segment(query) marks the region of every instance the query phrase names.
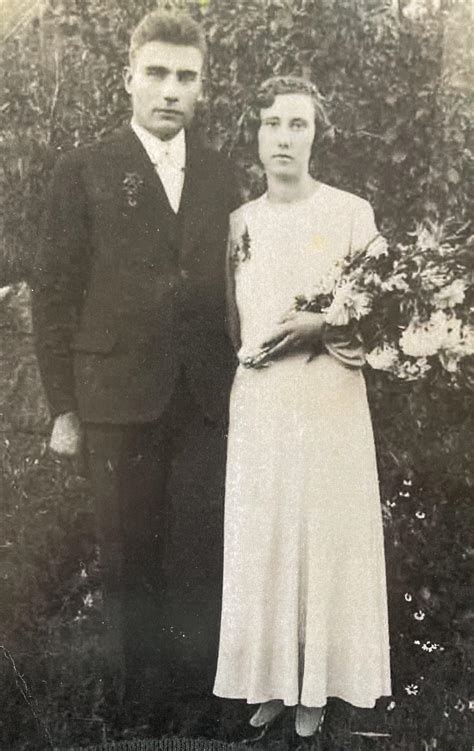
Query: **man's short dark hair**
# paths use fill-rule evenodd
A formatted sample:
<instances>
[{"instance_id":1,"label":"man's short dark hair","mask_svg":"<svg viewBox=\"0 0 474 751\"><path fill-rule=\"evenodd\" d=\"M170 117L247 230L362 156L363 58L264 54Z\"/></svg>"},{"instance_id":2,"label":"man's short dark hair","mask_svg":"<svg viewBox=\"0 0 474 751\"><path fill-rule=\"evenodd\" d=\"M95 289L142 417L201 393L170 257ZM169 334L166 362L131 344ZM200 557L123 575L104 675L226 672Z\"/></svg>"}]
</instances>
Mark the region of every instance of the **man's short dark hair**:
<instances>
[{"instance_id":1,"label":"man's short dark hair","mask_svg":"<svg viewBox=\"0 0 474 751\"><path fill-rule=\"evenodd\" d=\"M288 94L303 94L309 96L314 105L315 115L315 121L321 132L327 131L331 126L326 110L324 106L322 97L316 85L310 81L296 76L275 76L264 81L257 92L256 103L258 109L268 108L273 105L276 96Z\"/></svg>"},{"instance_id":2,"label":"man's short dark hair","mask_svg":"<svg viewBox=\"0 0 474 751\"><path fill-rule=\"evenodd\" d=\"M175 13L157 10L147 14L135 28L131 36L129 52L130 62L132 63L135 55L140 48L150 42L158 41L176 45L189 46L197 48L205 58L207 49L204 33L200 25L188 15L183 13Z\"/></svg>"}]
</instances>

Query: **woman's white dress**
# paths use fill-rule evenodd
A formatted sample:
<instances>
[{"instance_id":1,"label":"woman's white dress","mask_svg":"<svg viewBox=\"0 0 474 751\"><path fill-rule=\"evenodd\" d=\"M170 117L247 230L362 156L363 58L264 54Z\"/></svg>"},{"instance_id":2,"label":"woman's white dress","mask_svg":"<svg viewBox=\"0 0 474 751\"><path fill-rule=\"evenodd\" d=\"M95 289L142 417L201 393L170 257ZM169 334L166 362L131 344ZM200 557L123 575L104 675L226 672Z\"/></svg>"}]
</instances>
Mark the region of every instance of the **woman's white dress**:
<instances>
[{"instance_id":1,"label":"woman's white dress","mask_svg":"<svg viewBox=\"0 0 474 751\"><path fill-rule=\"evenodd\" d=\"M246 699L250 704L280 698L288 705L324 706L328 697L338 697L358 707L372 707L379 696L391 694L383 532L373 435L362 370L345 366L336 355L324 353L309 361L305 353L295 353L259 370L238 367L232 387L226 485L223 601L218 666L214 690L217 696ZM292 204L272 204L266 195L241 207L231 217L231 249L242 245L241 236L247 229L250 246L234 265L235 295L240 321L241 357L261 345L297 295L309 290L348 252L362 247L377 234L370 204L350 194L321 183L311 197Z\"/></svg>"}]
</instances>

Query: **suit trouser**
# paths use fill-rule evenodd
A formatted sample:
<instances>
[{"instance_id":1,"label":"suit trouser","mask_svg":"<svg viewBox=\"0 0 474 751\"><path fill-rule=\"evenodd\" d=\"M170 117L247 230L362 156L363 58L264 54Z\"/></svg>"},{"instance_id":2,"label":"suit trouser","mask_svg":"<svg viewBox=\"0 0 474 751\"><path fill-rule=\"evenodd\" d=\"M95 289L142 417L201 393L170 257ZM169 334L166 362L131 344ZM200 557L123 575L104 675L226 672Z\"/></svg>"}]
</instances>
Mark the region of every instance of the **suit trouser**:
<instances>
[{"instance_id":1,"label":"suit trouser","mask_svg":"<svg viewBox=\"0 0 474 751\"><path fill-rule=\"evenodd\" d=\"M86 424L86 458L95 500L96 526L104 601L105 656L109 667L109 682L117 696L125 688L126 700L150 707L162 697L195 681L208 691L212 683L217 645L220 598L221 534L225 444L223 430L208 423L181 378L169 404L159 420L145 424L111 425ZM179 668L184 666L181 678Z\"/></svg>"}]
</instances>

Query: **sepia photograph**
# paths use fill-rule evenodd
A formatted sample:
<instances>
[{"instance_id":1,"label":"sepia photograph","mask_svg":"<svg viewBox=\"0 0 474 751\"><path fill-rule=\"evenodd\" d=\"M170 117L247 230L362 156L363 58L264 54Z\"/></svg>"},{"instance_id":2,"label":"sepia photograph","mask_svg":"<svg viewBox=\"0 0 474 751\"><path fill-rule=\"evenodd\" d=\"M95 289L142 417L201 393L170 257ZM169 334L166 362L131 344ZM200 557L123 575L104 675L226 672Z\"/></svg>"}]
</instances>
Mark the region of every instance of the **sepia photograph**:
<instances>
[{"instance_id":1,"label":"sepia photograph","mask_svg":"<svg viewBox=\"0 0 474 751\"><path fill-rule=\"evenodd\" d=\"M0 751L473 751L474 561L474 3L462 0L0 0L2 95L0 102Z\"/></svg>"}]
</instances>

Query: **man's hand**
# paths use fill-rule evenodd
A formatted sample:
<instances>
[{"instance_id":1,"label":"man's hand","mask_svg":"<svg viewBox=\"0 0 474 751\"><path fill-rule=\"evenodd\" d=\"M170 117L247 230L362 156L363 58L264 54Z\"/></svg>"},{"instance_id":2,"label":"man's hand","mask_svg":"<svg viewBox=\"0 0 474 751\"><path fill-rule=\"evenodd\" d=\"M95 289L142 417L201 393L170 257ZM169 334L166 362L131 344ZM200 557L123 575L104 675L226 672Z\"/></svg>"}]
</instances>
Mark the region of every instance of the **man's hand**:
<instances>
[{"instance_id":1,"label":"man's hand","mask_svg":"<svg viewBox=\"0 0 474 751\"><path fill-rule=\"evenodd\" d=\"M290 351L299 350L306 350L311 351L320 340L325 320L324 314L302 311L290 311L283 316L275 329L262 345L262 350L267 350L266 355L262 358L261 363L280 357Z\"/></svg>"},{"instance_id":2,"label":"man's hand","mask_svg":"<svg viewBox=\"0 0 474 751\"><path fill-rule=\"evenodd\" d=\"M58 454L65 456L76 456L80 451L82 440L82 427L78 415L73 412L68 412L60 415L55 419L50 442L50 449Z\"/></svg>"}]
</instances>

